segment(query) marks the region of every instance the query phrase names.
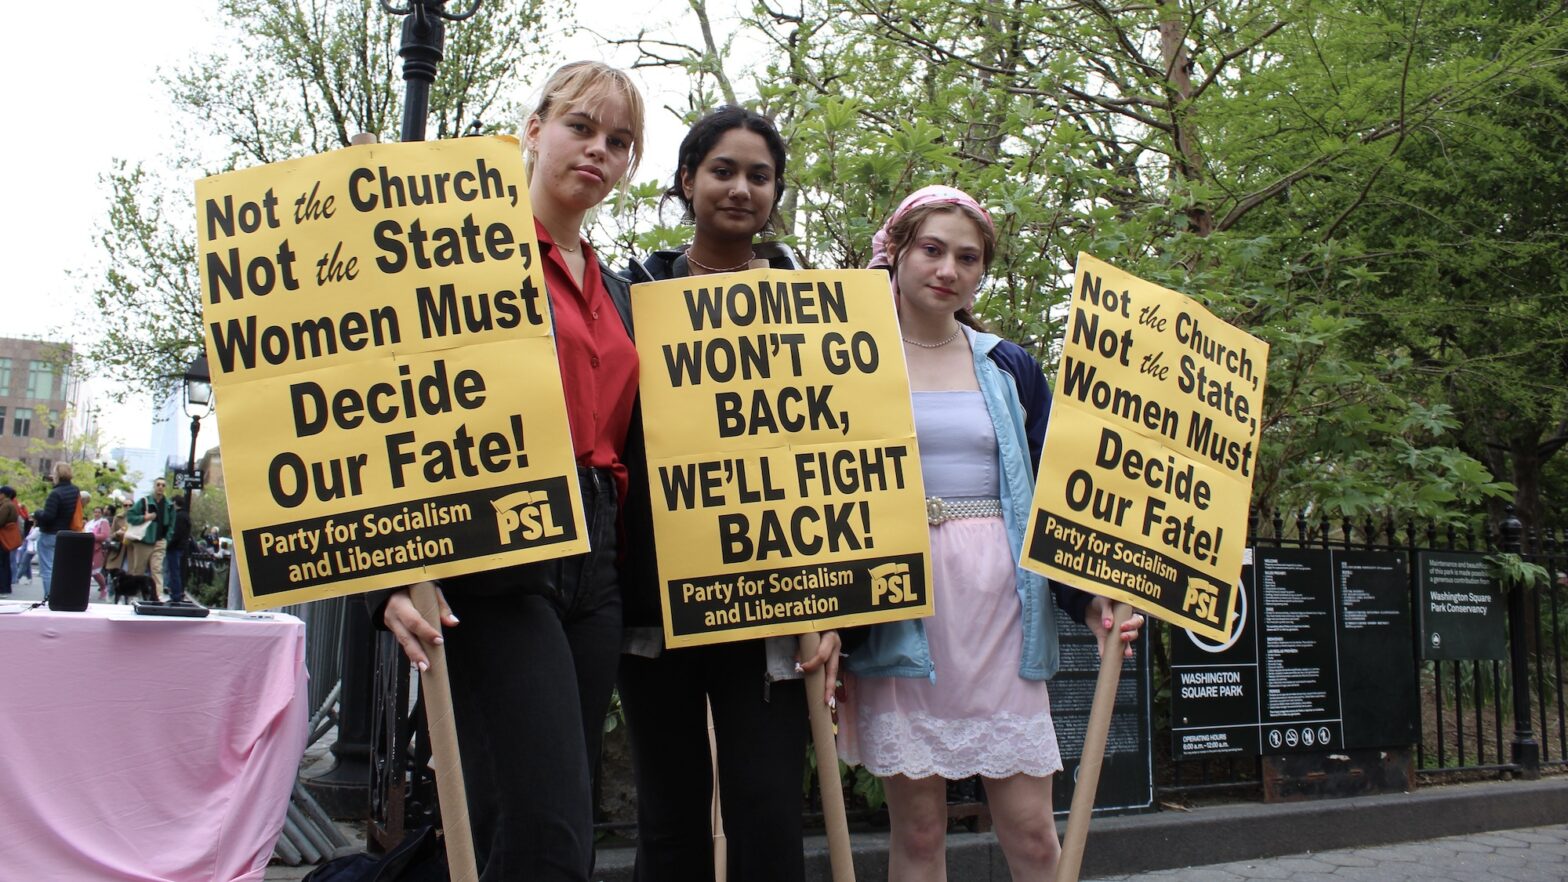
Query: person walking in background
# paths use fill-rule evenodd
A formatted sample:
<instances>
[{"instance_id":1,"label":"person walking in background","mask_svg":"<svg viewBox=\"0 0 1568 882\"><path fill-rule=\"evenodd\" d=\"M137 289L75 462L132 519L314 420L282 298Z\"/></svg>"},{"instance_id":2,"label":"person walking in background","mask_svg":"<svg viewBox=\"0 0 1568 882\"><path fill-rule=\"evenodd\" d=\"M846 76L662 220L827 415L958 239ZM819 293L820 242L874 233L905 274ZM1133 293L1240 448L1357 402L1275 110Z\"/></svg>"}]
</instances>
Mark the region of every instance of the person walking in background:
<instances>
[{"instance_id":1,"label":"person walking in background","mask_svg":"<svg viewBox=\"0 0 1568 882\"><path fill-rule=\"evenodd\" d=\"M92 519L83 528L94 536L91 570L91 578L97 586L97 600L107 600L107 581L104 570L107 553L106 542L111 537L109 515L112 507L94 507Z\"/></svg>"},{"instance_id":2,"label":"person walking in background","mask_svg":"<svg viewBox=\"0 0 1568 882\"><path fill-rule=\"evenodd\" d=\"M36 522L24 515L22 525L25 534L25 538L18 554L17 563L13 566L12 585L23 579L31 581L33 569L32 564L37 552L37 546L40 534Z\"/></svg>"},{"instance_id":3,"label":"person walking in background","mask_svg":"<svg viewBox=\"0 0 1568 882\"><path fill-rule=\"evenodd\" d=\"M58 531L70 529L82 493L72 482L73 473L69 463L61 462L54 466L55 485L48 496L44 506L36 518L39 534L37 553L44 600L49 600L51 590L56 539Z\"/></svg>"},{"instance_id":4,"label":"person walking in background","mask_svg":"<svg viewBox=\"0 0 1568 882\"><path fill-rule=\"evenodd\" d=\"M162 601L164 592L163 577L163 564L169 538L173 531L175 516L173 502L165 495L166 482L162 477L154 481L153 495L137 500L126 516L131 529L146 524L146 530L139 539L127 535L128 555L127 574L134 577L150 576L154 584L154 596Z\"/></svg>"},{"instance_id":5,"label":"person walking in background","mask_svg":"<svg viewBox=\"0 0 1568 882\"><path fill-rule=\"evenodd\" d=\"M175 498L173 527L169 537L164 561L166 570L165 577L170 602L183 602L185 598L182 567L190 540L191 523L189 513L190 498L188 494Z\"/></svg>"},{"instance_id":6,"label":"person walking in background","mask_svg":"<svg viewBox=\"0 0 1568 882\"><path fill-rule=\"evenodd\" d=\"M12 486L0 486L0 597L10 596L12 587L12 554L23 545L23 535L21 529L22 517L15 501L16 494Z\"/></svg>"}]
</instances>

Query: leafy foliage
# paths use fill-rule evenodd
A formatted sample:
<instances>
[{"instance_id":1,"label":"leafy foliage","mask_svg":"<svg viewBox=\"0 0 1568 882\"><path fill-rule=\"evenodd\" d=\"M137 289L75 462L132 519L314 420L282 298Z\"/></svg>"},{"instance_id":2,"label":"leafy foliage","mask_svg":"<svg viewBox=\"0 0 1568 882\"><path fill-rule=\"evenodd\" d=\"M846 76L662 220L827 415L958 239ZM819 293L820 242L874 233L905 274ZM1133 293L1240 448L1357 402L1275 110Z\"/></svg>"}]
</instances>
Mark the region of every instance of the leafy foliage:
<instances>
[{"instance_id":1,"label":"leafy foliage","mask_svg":"<svg viewBox=\"0 0 1568 882\"><path fill-rule=\"evenodd\" d=\"M111 199L98 236L105 269L92 282L97 343L89 355L100 371L122 379L111 395L118 398L145 391L161 397L201 350L200 298L191 180L218 172L310 155L346 146L361 131L392 141L400 128L404 86L397 54L402 19L387 15L376 0L224 0L220 8L229 38L220 49L199 56L165 76L178 127L189 134L160 165L123 161L104 179ZM540 40L546 7L540 0L491 0L469 21L449 29L443 62L430 92L429 138L455 137L474 123L484 132L515 131L518 110L509 99L523 78L543 62L533 50ZM570 15L570 4L550 4L550 15Z\"/></svg>"},{"instance_id":2,"label":"leafy foliage","mask_svg":"<svg viewBox=\"0 0 1568 882\"><path fill-rule=\"evenodd\" d=\"M776 118L790 145L785 237L811 266L863 266L873 231L904 193L930 182L954 183L980 195L997 220L1002 244L979 310L992 327L1053 363L1074 259L1085 251L1189 295L1272 346L1255 482L1254 504L1331 516L1461 517L1511 499L1530 526L1563 522L1540 502L1543 487L1568 485L1558 452L1568 440L1568 255L1564 209L1568 11L1545 0L1411 0L1349 5L1318 0L1258 0L1218 5L1178 0L1115 7L1091 0L1000 5L984 0L758 0L738 22L711 16L707 0L688 0L689 15L669 33L610 36L640 49L635 66L683 69L690 81L686 106L670 109L688 121L723 100L749 103ZM219 168L332 149L358 129L387 135L398 113L392 22L368 0L227 0L234 47L171 76L173 97L219 145ZM177 376L199 343L186 195L160 197L162 176L130 163L118 171L103 244L109 263L99 294L105 312L135 316L93 353L134 387ZM538 5L484 3L479 19L453 27L433 102L432 136L454 136L469 118L507 113L501 87L540 25ZM612 265L688 237L676 218L658 212L661 183L646 180L597 217L595 239ZM178 166L186 181L201 163Z\"/></svg>"}]
</instances>

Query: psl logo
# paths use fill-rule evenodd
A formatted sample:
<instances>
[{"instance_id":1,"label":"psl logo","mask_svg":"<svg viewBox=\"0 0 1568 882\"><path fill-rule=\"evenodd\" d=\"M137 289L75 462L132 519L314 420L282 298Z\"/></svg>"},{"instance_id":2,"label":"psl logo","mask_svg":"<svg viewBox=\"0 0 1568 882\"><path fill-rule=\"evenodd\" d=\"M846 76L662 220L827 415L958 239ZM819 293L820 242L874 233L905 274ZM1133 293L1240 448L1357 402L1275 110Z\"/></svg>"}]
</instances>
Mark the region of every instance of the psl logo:
<instances>
[{"instance_id":1,"label":"psl logo","mask_svg":"<svg viewBox=\"0 0 1568 882\"><path fill-rule=\"evenodd\" d=\"M510 545L517 539L530 542L561 535L565 530L554 522L553 511L547 491L520 491L492 501L495 512L500 545Z\"/></svg>"},{"instance_id":2,"label":"psl logo","mask_svg":"<svg viewBox=\"0 0 1568 882\"><path fill-rule=\"evenodd\" d=\"M1200 578L1190 577L1182 605L1182 610L1217 625L1219 621L1218 601L1220 587Z\"/></svg>"},{"instance_id":3,"label":"psl logo","mask_svg":"<svg viewBox=\"0 0 1568 882\"><path fill-rule=\"evenodd\" d=\"M910 576L910 566L906 563L888 563L868 570L871 580L872 596L871 601L873 606L881 606L884 602L895 604L909 602L916 602L916 598Z\"/></svg>"}]
</instances>

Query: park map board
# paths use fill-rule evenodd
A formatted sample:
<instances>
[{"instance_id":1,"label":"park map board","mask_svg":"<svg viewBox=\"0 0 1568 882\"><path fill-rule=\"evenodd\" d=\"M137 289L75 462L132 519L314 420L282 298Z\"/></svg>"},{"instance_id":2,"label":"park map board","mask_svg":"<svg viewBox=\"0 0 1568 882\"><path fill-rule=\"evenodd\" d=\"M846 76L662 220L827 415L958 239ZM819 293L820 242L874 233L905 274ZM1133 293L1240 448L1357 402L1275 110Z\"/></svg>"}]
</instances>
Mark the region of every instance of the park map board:
<instances>
[{"instance_id":1,"label":"park map board","mask_svg":"<svg viewBox=\"0 0 1568 882\"><path fill-rule=\"evenodd\" d=\"M580 497L544 282L518 142L499 137L354 147L203 179L195 186L205 340L224 445L226 481L244 603L250 610L366 591L586 551Z\"/></svg>"},{"instance_id":2,"label":"park map board","mask_svg":"<svg viewBox=\"0 0 1568 882\"><path fill-rule=\"evenodd\" d=\"M1390 551L1252 548L1240 579L1236 625L1224 641L1214 642L1190 632L1173 631L1171 650L1171 708L1173 755L1179 758L1230 754L1255 755L1402 746L1414 743L1416 732L1416 687L1407 555Z\"/></svg>"}]
</instances>

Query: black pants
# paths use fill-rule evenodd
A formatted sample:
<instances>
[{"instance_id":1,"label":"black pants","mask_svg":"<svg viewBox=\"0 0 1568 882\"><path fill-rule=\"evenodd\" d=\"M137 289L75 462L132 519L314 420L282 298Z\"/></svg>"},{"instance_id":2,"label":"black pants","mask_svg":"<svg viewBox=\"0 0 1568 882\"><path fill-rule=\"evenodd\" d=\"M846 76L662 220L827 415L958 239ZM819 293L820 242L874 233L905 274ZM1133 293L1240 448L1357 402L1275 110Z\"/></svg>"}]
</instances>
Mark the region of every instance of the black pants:
<instances>
[{"instance_id":1,"label":"black pants","mask_svg":"<svg viewBox=\"0 0 1568 882\"><path fill-rule=\"evenodd\" d=\"M666 651L656 659L622 656L620 678L621 703L627 715L637 783L639 830L635 879L639 882L683 882L714 878L712 831L710 822L712 778L704 698L711 702L717 745L722 820L727 841L728 878L740 882L799 882L804 876L802 841L803 777L808 721L803 680L764 683L763 641L749 641Z\"/></svg>"},{"instance_id":2,"label":"black pants","mask_svg":"<svg viewBox=\"0 0 1568 882\"><path fill-rule=\"evenodd\" d=\"M592 773L597 761L620 647L621 611L616 571L616 488L605 470L585 471L582 483L590 553L443 581L445 595L460 624L445 633L454 710L477 858L483 882L522 880L587 880L593 865Z\"/></svg>"}]
</instances>

